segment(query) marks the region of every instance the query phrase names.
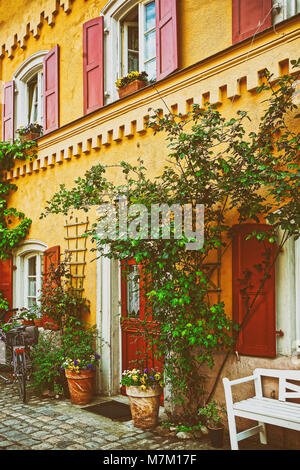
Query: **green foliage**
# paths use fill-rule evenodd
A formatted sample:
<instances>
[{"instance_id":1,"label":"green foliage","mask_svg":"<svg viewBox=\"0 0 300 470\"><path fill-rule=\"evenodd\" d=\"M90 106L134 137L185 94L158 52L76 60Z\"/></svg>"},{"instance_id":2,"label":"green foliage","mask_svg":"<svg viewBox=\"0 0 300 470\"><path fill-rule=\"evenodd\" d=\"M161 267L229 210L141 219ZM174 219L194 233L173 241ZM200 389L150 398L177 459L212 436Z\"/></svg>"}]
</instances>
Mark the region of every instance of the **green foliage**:
<instances>
[{"instance_id":1,"label":"green foliage","mask_svg":"<svg viewBox=\"0 0 300 470\"><path fill-rule=\"evenodd\" d=\"M121 383L125 386L139 386L143 391L150 387L154 387L155 385L159 385L160 387L164 386L163 378L161 373L152 369L148 369L140 370L134 369L130 371L124 371Z\"/></svg>"},{"instance_id":2,"label":"green foliage","mask_svg":"<svg viewBox=\"0 0 300 470\"><path fill-rule=\"evenodd\" d=\"M8 258L12 250L19 242L25 238L29 230L32 221L26 217L24 213L12 207L8 207L8 202L9 196L12 192L17 190L17 186L11 183L5 179L5 173L13 168L16 160L26 160L26 158L31 158L35 156L34 152L30 157L26 155L26 151L35 145L35 141L29 141L22 143L17 139L14 143L6 142L0 142L0 260L4 260Z\"/></svg>"},{"instance_id":3,"label":"green foliage","mask_svg":"<svg viewBox=\"0 0 300 470\"><path fill-rule=\"evenodd\" d=\"M48 271L44 277L42 291L38 299L38 303L34 308L38 317L46 316L48 318L55 321L59 328L63 328L72 316L80 320L83 318L84 314L89 312L89 301L85 298L82 297L81 293L70 285L70 268L68 262L71 258L67 257L57 265L56 265L50 261L50 265Z\"/></svg>"},{"instance_id":4,"label":"green foliage","mask_svg":"<svg viewBox=\"0 0 300 470\"><path fill-rule=\"evenodd\" d=\"M34 388L41 392L49 388L53 389L55 385L59 388L62 384L62 378L64 374L63 368L71 368L66 365L66 360L71 359L74 363L74 360L79 360L83 363L81 367L83 370L86 364L87 369L95 367L100 357L94 353L98 336L97 329L93 326L89 326L75 318L69 318L68 322L64 330L61 334L55 333L40 336L38 344L32 347L33 382L32 384ZM92 367L87 366L92 363Z\"/></svg>"},{"instance_id":5,"label":"green foliage","mask_svg":"<svg viewBox=\"0 0 300 470\"><path fill-rule=\"evenodd\" d=\"M215 400L213 400L204 407L199 409L198 412L199 416L201 416L205 417L206 424L207 424L211 427L213 427L218 428L222 421L222 414L226 413L226 410L224 406L218 406Z\"/></svg>"},{"instance_id":6,"label":"green foliage","mask_svg":"<svg viewBox=\"0 0 300 470\"><path fill-rule=\"evenodd\" d=\"M97 330L95 326L90 326L81 322L74 318L71 318L65 328L62 337L64 362L60 365L64 368L72 370L90 369L94 369L100 357L95 352L98 335Z\"/></svg>"},{"instance_id":7,"label":"green foliage","mask_svg":"<svg viewBox=\"0 0 300 470\"><path fill-rule=\"evenodd\" d=\"M148 351L154 351L158 360L164 359L164 370L174 403L183 404L185 425L195 425L195 414L203 402L204 378L200 366L207 365L213 368L215 351L231 352L239 328L230 321L231 312L222 300L211 295L211 271L207 267L218 251L225 253L232 241L232 221L251 223L270 222L270 231L252 233L263 245L266 239L277 245L275 259L261 267L261 283L257 294L247 309L244 319L248 316L285 242L291 237L298 238L300 206L299 189L299 163L300 135L289 126L300 116L295 114L297 106L292 102L296 82L299 78L299 71L289 75L285 75L274 83L271 75L266 72L265 84L257 91L265 94L265 108L255 130L247 131L246 125L251 118L246 111L241 110L228 119L221 115L216 106L201 107L196 104L186 118L172 114L163 115L158 109L150 118L149 126L155 133L163 131L168 143L169 153L168 164L157 178L151 178L141 159L136 166L125 162L120 163L124 184L115 184L106 178L107 167L99 164L89 170L83 178L77 178L75 187L68 191L63 184L47 205L43 218L49 213L67 214L71 209L89 211L91 206L114 200L120 194L126 195L129 204L142 204L150 211L152 204L201 204L205 205L204 246L198 251L186 251L187 238L174 239L174 225L171 225L171 239L163 239L161 232L156 239L117 237L110 242L110 253L106 250L107 240L99 236L96 221L89 233L99 253L103 256L120 260L134 259L143 266L143 287L146 294L145 317L136 326L146 342L145 368L149 358ZM135 219L131 215L129 223ZM119 226L116 233L121 234Z\"/></svg>"},{"instance_id":8,"label":"green foliage","mask_svg":"<svg viewBox=\"0 0 300 470\"><path fill-rule=\"evenodd\" d=\"M31 354L33 370L32 377L32 386L41 393L46 389L53 388L54 384L60 382L61 373L60 368L63 358L63 354L61 342L55 335L47 337L40 335L38 344L31 348Z\"/></svg>"}]
</instances>

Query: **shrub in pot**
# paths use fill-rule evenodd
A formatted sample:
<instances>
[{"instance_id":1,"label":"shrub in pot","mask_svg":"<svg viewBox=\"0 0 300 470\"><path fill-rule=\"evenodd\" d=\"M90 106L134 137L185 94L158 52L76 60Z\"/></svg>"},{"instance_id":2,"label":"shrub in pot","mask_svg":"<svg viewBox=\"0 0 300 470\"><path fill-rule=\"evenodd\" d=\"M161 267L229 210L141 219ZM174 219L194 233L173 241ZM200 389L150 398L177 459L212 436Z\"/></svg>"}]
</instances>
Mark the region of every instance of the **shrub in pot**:
<instances>
[{"instance_id":1,"label":"shrub in pot","mask_svg":"<svg viewBox=\"0 0 300 470\"><path fill-rule=\"evenodd\" d=\"M210 438L212 446L216 448L221 448L224 443L224 425L222 421L222 414L227 412L224 406L218 406L215 400L212 401L205 405L206 406L198 410L199 415L205 417L207 427L209 431Z\"/></svg>"},{"instance_id":2,"label":"shrub in pot","mask_svg":"<svg viewBox=\"0 0 300 470\"><path fill-rule=\"evenodd\" d=\"M62 337L63 347L65 357L63 362L60 367L65 370L65 374L68 384L71 401L74 404L86 404L92 400L96 369L100 356L95 353L95 342L97 335L97 331L95 327L86 325L74 318L64 330Z\"/></svg>"},{"instance_id":3,"label":"shrub in pot","mask_svg":"<svg viewBox=\"0 0 300 470\"><path fill-rule=\"evenodd\" d=\"M56 383L60 383L61 377L60 367L62 360L62 347L60 337L56 336L58 335L40 334L38 344L33 347L31 353L33 370L32 375L32 385L41 395L48 391L53 391Z\"/></svg>"},{"instance_id":4,"label":"shrub in pot","mask_svg":"<svg viewBox=\"0 0 300 470\"><path fill-rule=\"evenodd\" d=\"M126 387L126 393L129 398L131 412L134 426L140 428L145 429L154 428L158 423L158 418L161 394L164 385L161 373L156 371L153 369L148 369L140 370L134 369L130 371L124 371L121 383Z\"/></svg>"}]
</instances>

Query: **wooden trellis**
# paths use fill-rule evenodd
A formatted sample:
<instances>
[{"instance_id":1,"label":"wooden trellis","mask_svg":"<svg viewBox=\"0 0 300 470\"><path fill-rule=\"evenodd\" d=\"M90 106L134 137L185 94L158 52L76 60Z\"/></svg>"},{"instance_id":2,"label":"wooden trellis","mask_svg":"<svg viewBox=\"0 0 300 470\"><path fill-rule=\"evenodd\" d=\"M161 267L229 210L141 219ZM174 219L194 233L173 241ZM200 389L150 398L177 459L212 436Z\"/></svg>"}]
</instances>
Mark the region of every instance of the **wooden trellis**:
<instances>
[{"instance_id":1,"label":"wooden trellis","mask_svg":"<svg viewBox=\"0 0 300 470\"><path fill-rule=\"evenodd\" d=\"M214 261L203 264L203 268L206 272L207 276L209 280L209 288L208 292L211 294L216 294L218 299L219 303L221 299L221 248L216 249L216 258Z\"/></svg>"},{"instance_id":2,"label":"wooden trellis","mask_svg":"<svg viewBox=\"0 0 300 470\"><path fill-rule=\"evenodd\" d=\"M66 235L65 239L67 242L67 248L66 252L71 255L71 259L68 263L70 266L70 274L71 276L70 283L72 287L82 293L84 289L83 285L85 276L86 256L87 248L86 246L87 242L87 238L85 234L88 228L89 221L87 217L86 222L79 222L77 217L74 221L66 221L65 227L66 229Z\"/></svg>"}]
</instances>

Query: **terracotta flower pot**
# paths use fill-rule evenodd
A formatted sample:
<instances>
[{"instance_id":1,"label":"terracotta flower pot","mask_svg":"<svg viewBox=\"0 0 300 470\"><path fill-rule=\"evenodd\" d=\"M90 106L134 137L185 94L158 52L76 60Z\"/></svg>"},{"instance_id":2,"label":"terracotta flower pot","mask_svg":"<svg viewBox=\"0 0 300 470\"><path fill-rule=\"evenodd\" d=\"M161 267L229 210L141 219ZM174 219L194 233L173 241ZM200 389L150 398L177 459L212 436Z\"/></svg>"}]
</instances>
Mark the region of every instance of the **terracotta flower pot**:
<instances>
[{"instance_id":1,"label":"terracotta flower pot","mask_svg":"<svg viewBox=\"0 0 300 470\"><path fill-rule=\"evenodd\" d=\"M142 80L137 79L129 83L121 88L118 89L119 97L120 98L122 98L145 87L147 84L148 83Z\"/></svg>"},{"instance_id":2,"label":"terracotta flower pot","mask_svg":"<svg viewBox=\"0 0 300 470\"><path fill-rule=\"evenodd\" d=\"M91 401L93 394L93 387L94 383L95 371L87 370L82 370L78 373L66 369L65 374L68 382L68 386L70 394L71 401L73 404L77 404L82 405L87 404Z\"/></svg>"},{"instance_id":3,"label":"terracotta flower pot","mask_svg":"<svg viewBox=\"0 0 300 470\"><path fill-rule=\"evenodd\" d=\"M22 143L29 140L36 140L39 136L40 138L40 133L36 132L29 132L25 134L24 133L21 137L20 135L20 139Z\"/></svg>"},{"instance_id":4,"label":"terracotta flower pot","mask_svg":"<svg viewBox=\"0 0 300 470\"><path fill-rule=\"evenodd\" d=\"M43 319L41 318L38 318L34 319L34 325L38 327L42 327L43 325Z\"/></svg>"},{"instance_id":5,"label":"terracotta flower pot","mask_svg":"<svg viewBox=\"0 0 300 470\"><path fill-rule=\"evenodd\" d=\"M23 319L22 321L23 325L28 326L34 325L34 321L32 320L27 320Z\"/></svg>"},{"instance_id":6,"label":"terracotta flower pot","mask_svg":"<svg viewBox=\"0 0 300 470\"><path fill-rule=\"evenodd\" d=\"M154 428L158 423L158 416L159 412L160 400L162 389L158 385L153 388L148 388L143 390L139 387L132 386L126 387L126 393L129 398L131 412L134 426L138 428L147 429Z\"/></svg>"}]
</instances>

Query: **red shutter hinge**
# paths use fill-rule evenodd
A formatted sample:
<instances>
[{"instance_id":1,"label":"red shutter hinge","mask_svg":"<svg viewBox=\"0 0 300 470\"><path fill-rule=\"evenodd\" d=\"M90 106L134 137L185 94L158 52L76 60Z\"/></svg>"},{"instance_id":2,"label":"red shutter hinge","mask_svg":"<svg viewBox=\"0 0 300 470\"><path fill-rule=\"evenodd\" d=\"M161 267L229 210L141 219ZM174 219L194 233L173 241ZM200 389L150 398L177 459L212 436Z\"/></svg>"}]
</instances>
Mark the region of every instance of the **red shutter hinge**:
<instances>
[{"instance_id":1,"label":"red shutter hinge","mask_svg":"<svg viewBox=\"0 0 300 470\"><path fill-rule=\"evenodd\" d=\"M281 330L277 330L276 329L275 334L280 336L280 337L284 336L284 332Z\"/></svg>"}]
</instances>

